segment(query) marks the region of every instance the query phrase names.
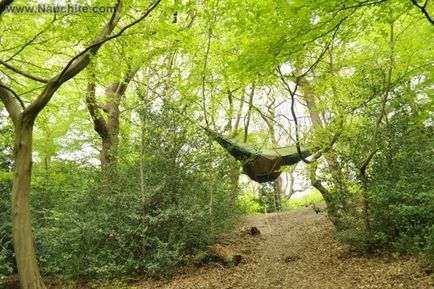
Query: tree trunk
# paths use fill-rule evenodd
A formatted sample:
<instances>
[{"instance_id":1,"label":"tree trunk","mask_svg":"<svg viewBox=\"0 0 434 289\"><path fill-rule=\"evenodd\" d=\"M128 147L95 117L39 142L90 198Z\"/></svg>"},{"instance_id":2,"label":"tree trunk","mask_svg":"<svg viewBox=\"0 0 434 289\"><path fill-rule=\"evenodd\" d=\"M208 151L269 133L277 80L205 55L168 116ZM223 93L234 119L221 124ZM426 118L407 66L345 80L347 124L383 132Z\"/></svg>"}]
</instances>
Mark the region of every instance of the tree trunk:
<instances>
[{"instance_id":1,"label":"tree trunk","mask_svg":"<svg viewBox=\"0 0 434 289\"><path fill-rule=\"evenodd\" d=\"M282 212L282 200L281 196L283 195L282 184L280 177L273 182L273 187L275 207L276 212Z\"/></svg>"},{"instance_id":2,"label":"tree trunk","mask_svg":"<svg viewBox=\"0 0 434 289\"><path fill-rule=\"evenodd\" d=\"M328 166L336 190L333 194L329 192L316 177L316 168L311 171L310 177L312 185L321 192L326 203L329 216L336 227L340 227L340 218L343 212L348 210L349 206L347 200L347 190L339 163L336 156L332 154L329 154L324 156ZM299 85L303 93L303 98L306 103L312 124L314 129L320 129L324 128L324 124L320 116L317 106L313 90L308 81L304 78L300 80Z\"/></svg>"},{"instance_id":3,"label":"tree trunk","mask_svg":"<svg viewBox=\"0 0 434 289\"><path fill-rule=\"evenodd\" d=\"M264 121L266 122L269 129L270 136L270 140L273 146L277 147L279 145L278 140L276 136L275 119L276 112L276 104L275 106L276 101L275 98L272 98L270 103L267 107L269 118L264 117ZM274 199L274 203L275 209L278 213L282 211L282 196L284 193L281 178L277 178L273 183Z\"/></svg>"},{"instance_id":4,"label":"tree trunk","mask_svg":"<svg viewBox=\"0 0 434 289\"><path fill-rule=\"evenodd\" d=\"M101 165L105 169L108 165L112 163L111 150L113 143L110 137L108 136L106 137L101 137L102 141L102 145L100 153L100 157Z\"/></svg>"},{"instance_id":5,"label":"tree trunk","mask_svg":"<svg viewBox=\"0 0 434 289\"><path fill-rule=\"evenodd\" d=\"M92 78L87 87L86 101L89 113L94 123L94 130L99 134L102 143L101 147L100 156L101 166L105 172L104 173L105 179L109 178L112 170L116 168L119 140L120 116L120 103L124 95L129 84L140 68L131 68L125 75L124 79L118 82L109 84L105 92L107 101L103 104L100 105L97 100L95 94L96 86L94 76Z\"/></svg>"},{"instance_id":6,"label":"tree trunk","mask_svg":"<svg viewBox=\"0 0 434 289\"><path fill-rule=\"evenodd\" d=\"M136 69L132 75L128 77L128 83L122 82L124 83L119 82L119 83L110 84L106 91L106 95L109 100L105 105L103 110L107 112L107 120L106 124L108 133L102 137L102 155L109 156L105 163L101 162L103 166L116 166L117 160L119 137L120 115L120 110L119 108L121 99L123 97L130 79L134 76L137 70Z\"/></svg>"},{"instance_id":7,"label":"tree trunk","mask_svg":"<svg viewBox=\"0 0 434 289\"><path fill-rule=\"evenodd\" d=\"M20 277L21 289L44 289L46 288L43 282L36 260L35 252L32 235L32 230L30 206L31 173L32 163L32 137L33 121L29 122L24 120L20 117L16 124L15 133L14 173L11 201L12 205L12 220L14 247L18 271Z\"/></svg>"},{"instance_id":8,"label":"tree trunk","mask_svg":"<svg viewBox=\"0 0 434 289\"><path fill-rule=\"evenodd\" d=\"M289 178L289 185L288 183L289 191L287 197L287 199L290 199L295 192L295 187L294 189L295 181L295 176L294 174L296 166L295 165L291 167L290 167L288 171L287 171Z\"/></svg>"}]
</instances>

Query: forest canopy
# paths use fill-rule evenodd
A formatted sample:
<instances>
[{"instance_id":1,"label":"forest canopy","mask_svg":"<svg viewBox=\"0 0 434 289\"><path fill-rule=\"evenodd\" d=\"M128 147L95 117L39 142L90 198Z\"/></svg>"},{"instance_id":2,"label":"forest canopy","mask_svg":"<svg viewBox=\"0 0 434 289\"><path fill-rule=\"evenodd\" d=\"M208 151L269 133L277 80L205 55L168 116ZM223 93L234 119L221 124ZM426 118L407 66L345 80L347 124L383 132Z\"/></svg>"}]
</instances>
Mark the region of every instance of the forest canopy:
<instances>
[{"instance_id":1,"label":"forest canopy","mask_svg":"<svg viewBox=\"0 0 434 289\"><path fill-rule=\"evenodd\" d=\"M178 265L187 264L230 231L242 213L251 210L242 206L252 188L259 192L255 200L260 212L281 210L286 199L294 193L294 183L307 183L308 189L318 191L323 198L337 238L363 253L392 252L416 254L432 265L434 261L434 129L434 2L427 0L300 1L270 0L73 1L75 5L90 7L88 12L66 11L53 13L21 9L37 8L42 2L2 0L0 7L0 278L18 272L23 289L46 288L42 276L59 276L73 280L85 276L100 279L137 273L155 277L170 276ZM281 178L259 187L242 178L241 164L211 139L203 127L252 146L273 148L291 145L314 153L311 157L301 156L299 165L279 167ZM62 7L57 1L47 1L46 5Z\"/></svg>"}]
</instances>

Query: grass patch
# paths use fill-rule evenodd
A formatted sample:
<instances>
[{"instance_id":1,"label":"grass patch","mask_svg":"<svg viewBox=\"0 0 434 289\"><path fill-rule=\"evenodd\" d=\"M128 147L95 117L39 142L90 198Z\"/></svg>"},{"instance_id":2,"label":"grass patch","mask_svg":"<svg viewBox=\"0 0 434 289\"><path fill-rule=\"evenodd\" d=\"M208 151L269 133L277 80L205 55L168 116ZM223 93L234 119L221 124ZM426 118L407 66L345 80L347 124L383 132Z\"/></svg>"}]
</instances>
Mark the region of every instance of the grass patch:
<instances>
[{"instance_id":1,"label":"grass patch","mask_svg":"<svg viewBox=\"0 0 434 289\"><path fill-rule=\"evenodd\" d=\"M323 201L323 198L320 192L316 190L312 190L310 193L300 198L292 198L283 202L283 208L284 210L288 210L302 207L306 207L310 205L319 203Z\"/></svg>"}]
</instances>

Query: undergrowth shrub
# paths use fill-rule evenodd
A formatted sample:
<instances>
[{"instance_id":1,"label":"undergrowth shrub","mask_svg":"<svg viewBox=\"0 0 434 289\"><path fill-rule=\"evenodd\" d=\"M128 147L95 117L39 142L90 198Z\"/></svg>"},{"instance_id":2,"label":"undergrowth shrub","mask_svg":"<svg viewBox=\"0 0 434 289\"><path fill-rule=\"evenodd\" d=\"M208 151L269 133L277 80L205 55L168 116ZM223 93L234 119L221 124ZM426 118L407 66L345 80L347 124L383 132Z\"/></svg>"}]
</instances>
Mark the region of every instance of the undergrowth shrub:
<instances>
[{"instance_id":1,"label":"undergrowth shrub","mask_svg":"<svg viewBox=\"0 0 434 289\"><path fill-rule=\"evenodd\" d=\"M383 145L388 147L378 152L374 158L369 172L368 195L365 200L368 210L367 219L361 210L352 211L342 219L347 218L347 229L337 232L337 236L357 249L365 253L385 251L407 254L419 254L424 256L430 263L434 264L433 236L434 212L434 179L432 175L434 168L434 151L432 147L434 140L434 129L422 119L404 114L397 115L389 121L388 133L384 136ZM363 206L363 202L359 193L353 198ZM365 226L368 220L369 227Z\"/></svg>"},{"instance_id":2,"label":"undergrowth shrub","mask_svg":"<svg viewBox=\"0 0 434 289\"><path fill-rule=\"evenodd\" d=\"M171 275L177 266L188 263L195 255L205 250L234 224L238 215L236 204L237 192L231 191L229 181L227 163L222 152L215 151L210 155L206 150L208 140L197 132L192 132L177 124L172 126L160 123L165 121L164 116L150 113L148 118L143 160L144 176L140 178L139 144L129 145L121 155L128 155L128 161L121 159L115 169L103 172L90 166L79 167L73 163L69 164L64 162L51 163L49 183L43 170L36 170L33 191L33 209L37 254L43 273L75 279L86 276L96 280L107 280L129 274L144 274L158 278L165 278ZM210 163L214 169L209 169Z\"/></svg>"},{"instance_id":3,"label":"undergrowth shrub","mask_svg":"<svg viewBox=\"0 0 434 289\"><path fill-rule=\"evenodd\" d=\"M13 144L12 139L12 124L8 123L0 116L0 281L3 276L6 276L16 271L13 251L11 217L10 196L12 185L12 160L13 156L12 151Z\"/></svg>"}]
</instances>

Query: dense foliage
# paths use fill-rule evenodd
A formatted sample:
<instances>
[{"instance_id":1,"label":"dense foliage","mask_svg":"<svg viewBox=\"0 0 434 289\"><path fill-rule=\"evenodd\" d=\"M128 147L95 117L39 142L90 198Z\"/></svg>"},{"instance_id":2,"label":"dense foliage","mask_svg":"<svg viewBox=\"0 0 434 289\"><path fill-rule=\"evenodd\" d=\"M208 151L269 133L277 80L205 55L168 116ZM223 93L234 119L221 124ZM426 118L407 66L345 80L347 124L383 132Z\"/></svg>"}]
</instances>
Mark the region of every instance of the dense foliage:
<instances>
[{"instance_id":1,"label":"dense foliage","mask_svg":"<svg viewBox=\"0 0 434 289\"><path fill-rule=\"evenodd\" d=\"M11 125L7 122L0 120L0 195L1 193L0 200L0 277L8 274L12 272L14 265L12 243L10 215L10 195L11 185L12 153L13 149L12 144L12 130Z\"/></svg>"},{"instance_id":2,"label":"dense foliage","mask_svg":"<svg viewBox=\"0 0 434 289\"><path fill-rule=\"evenodd\" d=\"M119 19L108 14L84 15L75 13L63 15L0 13L0 96L5 109L0 106L0 277L16 271L12 241L10 193L12 187L13 146L18 130L8 119L6 111L11 115L11 98L17 107L27 107L52 83L46 79L62 70L66 63L91 43L106 22L118 19L111 35L127 31L102 44L98 51L92 54L84 71L63 84L38 115L33 130L33 159L31 203L36 254L43 274L70 277L112 278L124 274L143 273L158 277L169 276L177 265L188 263L222 237L236 221L240 211L247 213L271 212L292 206L282 195L294 193L294 178L308 180L325 201L329 218L335 226L337 237L363 253L390 252L421 254L434 265L434 162L433 87L434 83L433 4L419 5L421 1L323 1L249 0L201 1L176 0L158 2L142 21L135 22L152 3L147 1L125 1ZM259 147L301 144L318 153L299 171L286 167L281 181L259 187L240 182L240 166L209 137L201 127L206 127ZM113 1L94 1L94 6L111 6ZM15 1L13 5L26 5L26 1Z\"/></svg>"},{"instance_id":3,"label":"dense foliage","mask_svg":"<svg viewBox=\"0 0 434 289\"><path fill-rule=\"evenodd\" d=\"M208 152L201 148L207 145L207 139L203 133L189 129L187 123L181 121L174 123L167 119L174 117L170 112L161 113L149 112L146 116L146 132L144 161L145 175L142 193L140 179L139 144L125 148L129 151L115 172L111 172L111 183L107 187L99 170L89 165L78 166L74 161L54 161L47 167L37 165L34 172L33 199L33 210L36 245L40 263L46 274L59 274L65 277L94 276L101 278L113 278L121 274L144 273L160 277L170 275L176 265L190 262L199 252L207 250L207 246L217 241L220 235L230 228L237 215L235 203L237 192L229 190L227 182L216 182L212 178L226 178L225 165L219 156L212 160L215 175L208 173ZM7 243L2 244L4 260L3 274L10 273L13 268L10 247L10 236L3 236ZM7 209L2 214L2 223L6 226L2 232L10 232ZM214 195L211 215L209 199L212 188Z\"/></svg>"}]
</instances>

